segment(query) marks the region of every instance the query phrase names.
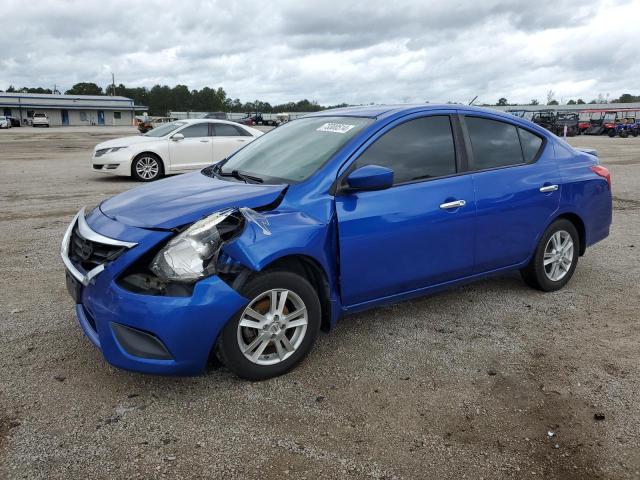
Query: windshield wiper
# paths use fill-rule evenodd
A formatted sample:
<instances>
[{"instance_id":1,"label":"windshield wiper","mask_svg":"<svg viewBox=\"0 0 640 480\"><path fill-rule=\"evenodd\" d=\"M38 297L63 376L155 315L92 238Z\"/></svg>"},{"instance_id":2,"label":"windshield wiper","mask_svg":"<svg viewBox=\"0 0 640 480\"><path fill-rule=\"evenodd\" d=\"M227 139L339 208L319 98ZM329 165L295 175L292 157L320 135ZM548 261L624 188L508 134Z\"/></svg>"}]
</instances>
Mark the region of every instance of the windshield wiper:
<instances>
[{"instance_id":1,"label":"windshield wiper","mask_svg":"<svg viewBox=\"0 0 640 480\"><path fill-rule=\"evenodd\" d=\"M246 183L262 183L265 181L261 177L253 176L248 174L242 173L237 170L233 170L230 172L223 172L220 166L215 173L221 176L226 177L232 177L245 182Z\"/></svg>"}]
</instances>

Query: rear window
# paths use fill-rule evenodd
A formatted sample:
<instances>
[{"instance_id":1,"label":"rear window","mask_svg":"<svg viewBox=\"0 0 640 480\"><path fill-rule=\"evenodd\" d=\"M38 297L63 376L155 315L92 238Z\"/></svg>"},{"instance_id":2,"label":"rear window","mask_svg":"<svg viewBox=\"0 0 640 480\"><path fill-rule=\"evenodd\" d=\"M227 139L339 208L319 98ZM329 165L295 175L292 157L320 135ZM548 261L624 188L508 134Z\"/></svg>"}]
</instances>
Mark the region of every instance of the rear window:
<instances>
[{"instance_id":1,"label":"rear window","mask_svg":"<svg viewBox=\"0 0 640 480\"><path fill-rule=\"evenodd\" d=\"M536 157L541 147L543 142L542 138L524 129L518 128L518 131L522 147L522 151L524 156L524 161L528 163L533 161Z\"/></svg>"}]
</instances>

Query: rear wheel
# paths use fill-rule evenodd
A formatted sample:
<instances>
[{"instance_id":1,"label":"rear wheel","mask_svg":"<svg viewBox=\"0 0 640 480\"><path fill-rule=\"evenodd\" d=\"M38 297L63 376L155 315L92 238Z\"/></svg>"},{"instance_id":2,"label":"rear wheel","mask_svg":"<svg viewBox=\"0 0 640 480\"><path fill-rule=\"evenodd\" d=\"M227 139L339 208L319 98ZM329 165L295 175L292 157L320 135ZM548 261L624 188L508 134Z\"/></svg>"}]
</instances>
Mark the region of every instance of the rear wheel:
<instances>
[{"instance_id":1,"label":"rear wheel","mask_svg":"<svg viewBox=\"0 0 640 480\"><path fill-rule=\"evenodd\" d=\"M531 287L548 292L558 290L564 286L571 278L577 265L579 252L579 238L576 228L569 220L559 219L549 226L542 237L530 262L521 272L524 281Z\"/></svg>"},{"instance_id":2,"label":"rear wheel","mask_svg":"<svg viewBox=\"0 0 640 480\"><path fill-rule=\"evenodd\" d=\"M156 180L162 177L164 173L163 164L159 157L156 155L148 153L143 153L134 159L131 170L132 172L132 176L139 181L148 182Z\"/></svg>"},{"instance_id":3,"label":"rear wheel","mask_svg":"<svg viewBox=\"0 0 640 480\"><path fill-rule=\"evenodd\" d=\"M262 380L283 374L295 367L306 357L315 342L321 323L321 307L316 291L306 279L294 273L281 271L260 273L247 283L241 293L250 300L247 306L238 312L227 324L221 334L218 352L223 363L240 377L252 380Z\"/></svg>"},{"instance_id":4,"label":"rear wheel","mask_svg":"<svg viewBox=\"0 0 640 480\"><path fill-rule=\"evenodd\" d=\"M609 129L607 132L608 136L611 137L615 137L616 133L615 129Z\"/></svg>"}]
</instances>

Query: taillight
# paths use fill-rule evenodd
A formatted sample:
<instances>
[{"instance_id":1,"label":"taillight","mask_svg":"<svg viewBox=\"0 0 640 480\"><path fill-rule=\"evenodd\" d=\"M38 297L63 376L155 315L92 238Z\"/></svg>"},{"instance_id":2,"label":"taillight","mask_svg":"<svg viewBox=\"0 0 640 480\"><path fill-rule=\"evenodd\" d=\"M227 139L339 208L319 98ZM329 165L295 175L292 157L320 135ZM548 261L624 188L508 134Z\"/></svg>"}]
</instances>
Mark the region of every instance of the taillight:
<instances>
[{"instance_id":1,"label":"taillight","mask_svg":"<svg viewBox=\"0 0 640 480\"><path fill-rule=\"evenodd\" d=\"M611 175L608 169L605 167L601 165L596 165L591 167L592 171L599 176L605 178L608 183L610 188L611 186Z\"/></svg>"}]
</instances>

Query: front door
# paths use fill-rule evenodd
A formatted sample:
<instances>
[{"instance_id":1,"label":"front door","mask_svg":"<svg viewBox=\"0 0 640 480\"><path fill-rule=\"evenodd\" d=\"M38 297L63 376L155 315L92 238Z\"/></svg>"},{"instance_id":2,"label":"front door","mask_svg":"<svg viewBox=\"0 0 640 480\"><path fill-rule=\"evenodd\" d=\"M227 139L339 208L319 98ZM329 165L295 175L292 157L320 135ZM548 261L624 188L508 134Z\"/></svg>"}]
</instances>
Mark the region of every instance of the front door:
<instances>
[{"instance_id":1,"label":"front door","mask_svg":"<svg viewBox=\"0 0 640 480\"><path fill-rule=\"evenodd\" d=\"M68 110L61 110L62 124L63 125L69 125L69 115Z\"/></svg>"},{"instance_id":2,"label":"front door","mask_svg":"<svg viewBox=\"0 0 640 480\"><path fill-rule=\"evenodd\" d=\"M472 116L465 116L463 123L468 134L470 150L469 160L476 196L477 217L476 222L475 274L519 264L527 260L533 252L540 236L559 207L561 179L552 145L546 145L543 138L533 132L495 118Z\"/></svg>"},{"instance_id":3,"label":"front door","mask_svg":"<svg viewBox=\"0 0 640 480\"><path fill-rule=\"evenodd\" d=\"M450 117L444 114L399 121L387 128L372 141L355 161L350 170L366 165L378 165L390 168L394 171L394 186L386 190L337 193L336 200L339 234L341 289L343 303L348 307L427 287L470 275L473 268L473 259L475 204L471 175L458 175L460 160L456 157Z\"/></svg>"},{"instance_id":4,"label":"front door","mask_svg":"<svg viewBox=\"0 0 640 480\"><path fill-rule=\"evenodd\" d=\"M214 135L212 138L213 144L213 158L212 162L216 163L227 157L248 143L253 139L250 134L240 127L223 123L213 123Z\"/></svg>"},{"instance_id":5,"label":"front door","mask_svg":"<svg viewBox=\"0 0 640 480\"><path fill-rule=\"evenodd\" d=\"M212 143L209 128L209 122L203 122L190 125L175 133L182 134L185 138L177 140L172 137L168 140L169 144L170 170L177 171L197 169L212 163Z\"/></svg>"},{"instance_id":6,"label":"front door","mask_svg":"<svg viewBox=\"0 0 640 480\"><path fill-rule=\"evenodd\" d=\"M105 125L105 118L104 111L100 110L98 110L97 113L98 125Z\"/></svg>"}]
</instances>

